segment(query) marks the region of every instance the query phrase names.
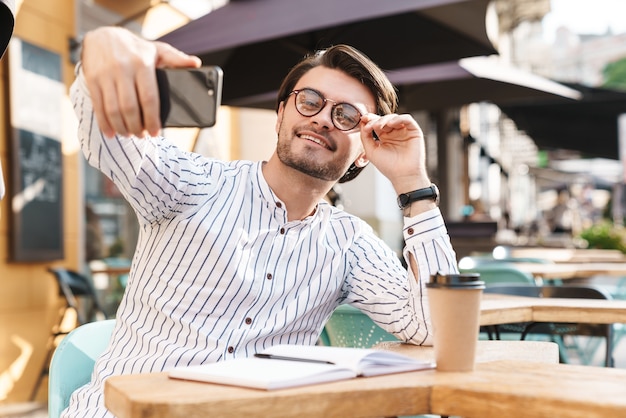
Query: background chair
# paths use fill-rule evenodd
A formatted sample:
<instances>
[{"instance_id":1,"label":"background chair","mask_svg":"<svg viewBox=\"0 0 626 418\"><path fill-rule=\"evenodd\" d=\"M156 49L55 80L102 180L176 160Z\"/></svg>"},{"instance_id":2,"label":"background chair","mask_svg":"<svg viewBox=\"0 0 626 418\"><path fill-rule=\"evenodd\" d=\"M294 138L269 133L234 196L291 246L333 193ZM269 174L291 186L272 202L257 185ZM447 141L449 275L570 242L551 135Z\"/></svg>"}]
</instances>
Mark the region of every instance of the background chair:
<instances>
[{"instance_id":1,"label":"background chair","mask_svg":"<svg viewBox=\"0 0 626 418\"><path fill-rule=\"evenodd\" d=\"M106 313L100 304L94 287L89 278L75 271L62 268L50 268L49 270L56 279L59 289L59 293L63 298L65 302L63 306L60 310L57 322L53 325L48 339L46 355L41 370L31 394L31 400L35 400L44 377L48 375L50 361L53 353L58 343L59 338L67 335L69 331L78 326L95 321L106 319L107 317ZM67 330L65 322L66 315L70 310L76 312L76 324L71 328Z\"/></svg>"},{"instance_id":2,"label":"background chair","mask_svg":"<svg viewBox=\"0 0 626 418\"><path fill-rule=\"evenodd\" d=\"M516 296L533 297L540 297L541 293L541 288L533 283L532 284L521 281L520 283L514 282L509 283L503 282L493 283L485 286L484 293L496 293ZM517 338L524 339L525 335L522 335L530 323L524 323L519 323L481 326L481 332L487 333L488 339L503 339L504 334L513 335Z\"/></svg>"},{"instance_id":3,"label":"background chair","mask_svg":"<svg viewBox=\"0 0 626 418\"><path fill-rule=\"evenodd\" d=\"M495 326L496 338L500 338L503 332L518 334L520 339L525 339L530 335L546 335L559 344L560 357L562 362L569 362L568 350L575 349L583 364L590 364L593 354L597 351L598 345L593 343L599 339L588 340L584 347L579 343L567 344L564 337L568 336L574 338L581 336L590 337L598 337L605 341L605 366L612 367L614 363L612 354L614 343L612 324L553 323L535 322L514 324L506 324ZM520 296L537 297L611 299L610 294L600 288L589 286L568 285L560 286L530 286L510 283L506 284L493 285L485 289L485 293L496 293Z\"/></svg>"},{"instance_id":4,"label":"background chair","mask_svg":"<svg viewBox=\"0 0 626 418\"><path fill-rule=\"evenodd\" d=\"M479 273L482 281L484 281L487 287L502 283L514 283L532 286L537 286L533 276L518 269L510 263L497 260L472 257L465 257L459 261L459 271L462 273Z\"/></svg>"},{"instance_id":5,"label":"background chair","mask_svg":"<svg viewBox=\"0 0 626 418\"><path fill-rule=\"evenodd\" d=\"M396 337L384 330L375 323L364 313L358 309L349 305L340 305L333 313L324 328L321 339L323 344L327 345L336 346L364 348L369 348L383 341L399 341Z\"/></svg>"},{"instance_id":6,"label":"background chair","mask_svg":"<svg viewBox=\"0 0 626 418\"><path fill-rule=\"evenodd\" d=\"M597 337L605 340L605 356L604 363L606 367L613 367L614 363L613 354L614 341L613 330L613 324L576 324L572 330L568 330L565 324L561 324L564 329L562 335ZM542 297L565 298L609 299L613 297L602 288L594 286L574 285L565 285L563 286L542 286ZM593 355L598 347L591 344L586 344L584 349L581 349L581 344L576 344L572 347L577 350L579 355L585 364L589 364L592 360ZM595 341L591 339L589 342Z\"/></svg>"},{"instance_id":7,"label":"background chair","mask_svg":"<svg viewBox=\"0 0 626 418\"><path fill-rule=\"evenodd\" d=\"M49 382L48 407L49 418L58 418L62 410L68 406L71 394L78 388L89 382L96 360L108 345L115 323L114 319L85 324L75 329L63 339L54 352L50 365Z\"/></svg>"}]
</instances>

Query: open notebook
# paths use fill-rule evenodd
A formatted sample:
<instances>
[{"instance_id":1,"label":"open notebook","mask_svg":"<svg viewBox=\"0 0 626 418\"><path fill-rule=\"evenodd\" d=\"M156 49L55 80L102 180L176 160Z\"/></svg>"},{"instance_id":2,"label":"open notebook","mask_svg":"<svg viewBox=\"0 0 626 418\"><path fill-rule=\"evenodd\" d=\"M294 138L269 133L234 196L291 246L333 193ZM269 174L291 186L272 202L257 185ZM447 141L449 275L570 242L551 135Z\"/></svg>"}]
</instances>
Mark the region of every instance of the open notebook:
<instances>
[{"instance_id":1,"label":"open notebook","mask_svg":"<svg viewBox=\"0 0 626 418\"><path fill-rule=\"evenodd\" d=\"M248 387L269 390L313 384L354 378L358 376L372 376L410 371L431 369L435 367L434 363L419 360L390 351L371 349L319 346L277 345L256 354L255 357L229 360L216 363L179 367L169 370L169 377L174 378Z\"/></svg>"}]
</instances>

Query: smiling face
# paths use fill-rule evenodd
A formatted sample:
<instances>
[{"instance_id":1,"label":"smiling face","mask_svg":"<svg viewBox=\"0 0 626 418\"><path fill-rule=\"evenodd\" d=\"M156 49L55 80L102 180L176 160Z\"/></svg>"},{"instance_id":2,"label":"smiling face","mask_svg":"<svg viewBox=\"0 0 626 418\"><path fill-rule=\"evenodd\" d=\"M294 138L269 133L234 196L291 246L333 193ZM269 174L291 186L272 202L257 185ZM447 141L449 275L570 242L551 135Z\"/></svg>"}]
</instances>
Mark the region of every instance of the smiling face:
<instances>
[{"instance_id":1,"label":"smiling face","mask_svg":"<svg viewBox=\"0 0 626 418\"><path fill-rule=\"evenodd\" d=\"M338 70L320 66L311 69L300 78L294 89L312 88L328 99L323 109L316 115L308 117L300 114L294 105L295 95L290 95L279 107L276 127L278 136L277 156L282 163L305 174L321 180L337 181L354 161L361 166L367 164L361 143L359 126L349 131L338 130L333 124L331 116L333 102L339 103L343 102L352 104L363 114L374 112L376 108L373 94L357 80Z\"/></svg>"}]
</instances>

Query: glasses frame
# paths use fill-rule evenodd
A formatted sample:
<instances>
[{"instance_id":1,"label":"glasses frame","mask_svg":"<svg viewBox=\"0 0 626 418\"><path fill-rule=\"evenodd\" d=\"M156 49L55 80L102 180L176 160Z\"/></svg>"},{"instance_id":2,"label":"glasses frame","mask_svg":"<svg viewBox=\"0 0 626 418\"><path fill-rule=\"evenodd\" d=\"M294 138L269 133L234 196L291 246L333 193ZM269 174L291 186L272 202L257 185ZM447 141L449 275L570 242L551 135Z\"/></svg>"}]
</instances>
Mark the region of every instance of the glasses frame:
<instances>
[{"instance_id":1,"label":"glasses frame","mask_svg":"<svg viewBox=\"0 0 626 418\"><path fill-rule=\"evenodd\" d=\"M363 114L355 105L345 102L338 102L334 100L325 98L319 91L308 87L291 91L287 97L294 95L294 106L299 114L306 117L312 117L320 113L326 106L329 101L332 105L331 110L331 120L335 128L341 131L349 131L357 127ZM302 113L298 106L298 102L297 98L300 92L307 92L307 91L315 94L321 98L323 103L316 112L309 114ZM338 106L350 106L356 111L359 117L354 126L346 129L340 127L336 121L336 110Z\"/></svg>"}]
</instances>

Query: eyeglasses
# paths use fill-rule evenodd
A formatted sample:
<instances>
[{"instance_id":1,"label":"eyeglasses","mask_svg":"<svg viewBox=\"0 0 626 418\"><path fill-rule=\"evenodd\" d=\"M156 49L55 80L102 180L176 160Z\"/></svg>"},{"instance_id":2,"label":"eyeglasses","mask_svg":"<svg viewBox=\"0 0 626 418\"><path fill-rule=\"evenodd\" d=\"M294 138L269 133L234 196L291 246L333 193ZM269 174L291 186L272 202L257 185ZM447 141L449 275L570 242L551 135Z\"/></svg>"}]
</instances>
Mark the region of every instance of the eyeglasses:
<instances>
[{"instance_id":1,"label":"eyeglasses","mask_svg":"<svg viewBox=\"0 0 626 418\"><path fill-rule=\"evenodd\" d=\"M311 117L319 114L329 101L332 103L331 116L332 122L335 127L342 131L348 131L353 129L359 124L362 114L355 106L347 103L340 103L323 97L322 94L310 88L305 88L298 90L293 90L289 95L295 94L295 105L296 109L302 116Z\"/></svg>"}]
</instances>

